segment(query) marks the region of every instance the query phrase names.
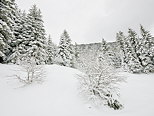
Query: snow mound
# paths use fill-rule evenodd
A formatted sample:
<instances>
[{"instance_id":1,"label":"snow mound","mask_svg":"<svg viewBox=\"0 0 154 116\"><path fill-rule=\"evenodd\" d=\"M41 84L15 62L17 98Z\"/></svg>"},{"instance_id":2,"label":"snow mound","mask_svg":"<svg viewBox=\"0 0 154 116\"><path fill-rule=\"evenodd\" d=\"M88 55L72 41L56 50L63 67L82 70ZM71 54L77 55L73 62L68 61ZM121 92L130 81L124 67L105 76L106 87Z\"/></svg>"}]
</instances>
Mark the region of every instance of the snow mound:
<instances>
[{"instance_id":1,"label":"snow mound","mask_svg":"<svg viewBox=\"0 0 154 116\"><path fill-rule=\"evenodd\" d=\"M101 115L108 116L153 116L154 114L153 108L154 108L154 78L154 74L148 75L137 75L129 74L128 81L127 83L121 84L121 96L124 103L124 109L119 111L115 111L111 109L105 108L103 109L90 106L82 101L78 92L78 80L75 75L79 73L77 70L65 67L54 65L49 66L49 65L44 66L46 72L46 76L43 83L39 84L35 84L35 83L25 87L20 87L20 83L15 79L9 76L13 75L18 66L14 65L4 65L0 64L0 116L103 116Z\"/></svg>"}]
</instances>

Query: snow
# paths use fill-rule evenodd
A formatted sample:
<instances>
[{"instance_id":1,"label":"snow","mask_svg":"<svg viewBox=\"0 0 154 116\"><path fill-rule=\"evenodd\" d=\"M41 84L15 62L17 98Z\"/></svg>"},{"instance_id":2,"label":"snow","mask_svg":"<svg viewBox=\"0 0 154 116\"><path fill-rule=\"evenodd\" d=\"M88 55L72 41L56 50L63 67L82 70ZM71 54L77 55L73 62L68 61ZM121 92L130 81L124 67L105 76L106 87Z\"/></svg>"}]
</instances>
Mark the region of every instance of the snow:
<instances>
[{"instance_id":1,"label":"snow","mask_svg":"<svg viewBox=\"0 0 154 116\"><path fill-rule=\"evenodd\" d=\"M107 107L96 107L92 106L84 101L83 100L78 92L78 80L76 74L80 73L79 71L66 67L55 65L48 65L44 66L46 72L46 76L43 83L35 83L21 88L21 84L17 80L10 76L19 72L14 71L19 66L13 65L8 65L0 64L0 116L104 116L154 116L154 85L154 74L132 74L124 73L124 75L127 75L127 82L120 85L121 90L121 99L124 105L124 109L116 111Z\"/></svg>"}]
</instances>

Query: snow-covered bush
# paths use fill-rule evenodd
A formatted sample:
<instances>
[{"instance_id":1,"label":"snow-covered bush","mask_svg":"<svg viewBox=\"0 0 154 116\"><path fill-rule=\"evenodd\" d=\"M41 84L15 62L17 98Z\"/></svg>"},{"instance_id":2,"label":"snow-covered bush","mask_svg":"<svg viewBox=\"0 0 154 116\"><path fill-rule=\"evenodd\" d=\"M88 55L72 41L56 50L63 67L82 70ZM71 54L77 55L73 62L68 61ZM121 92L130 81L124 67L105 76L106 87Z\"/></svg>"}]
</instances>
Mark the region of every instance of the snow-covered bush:
<instances>
[{"instance_id":1,"label":"snow-covered bush","mask_svg":"<svg viewBox=\"0 0 154 116\"><path fill-rule=\"evenodd\" d=\"M124 77L121 76L117 74L115 69L109 65L109 64L106 60L97 58L97 56L92 56L89 54L87 54L85 60L80 60L83 62L77 62L79 63L77 68L81 71L85 73L79 75L80 84L81 84L80 88L81 92L88 100L88 101L92 101L96 105L107 105L110 107L116 109L114 110L121 109L123 106L119 100L118 85L119 83L124 81L125 80Z\"/></svg>"},{"instance_id":2,"label":"snow-covered bush","mask_svg":"<svg viewBox=\"0 0 154 116\"><path fill-rule=\"evenodd\" d=\"M18 74L18 73L15 75L13 76L17 77L17 79L21 82L25 84L30 84L36 81L39 82L41 82L43 77L45 76L45 71L44 73L43 66L41 65L36 65L35 59L33 58L27 58L26 60L22 61L21 60L19 67L20 65L19 72L23 74L21 75Z\"/></svg>"}]
</instances>

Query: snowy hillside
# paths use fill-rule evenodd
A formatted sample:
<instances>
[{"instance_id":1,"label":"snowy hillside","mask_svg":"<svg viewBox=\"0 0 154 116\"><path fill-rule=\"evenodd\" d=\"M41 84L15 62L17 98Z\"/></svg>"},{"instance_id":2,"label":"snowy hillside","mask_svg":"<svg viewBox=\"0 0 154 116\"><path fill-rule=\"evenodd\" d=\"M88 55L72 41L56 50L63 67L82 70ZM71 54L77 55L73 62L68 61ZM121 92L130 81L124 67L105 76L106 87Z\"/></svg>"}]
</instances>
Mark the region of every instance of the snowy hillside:
<instances>
[{"instance_id":1,"label":"snowy hillside","mask_svg":"<svg viewBox=\"0 0 154 116\"><path fill-rule=\"evenodd\" d=\"M54 65L44 67L46 71L46 78L44 78L44 82L40 84L32 84L25 87L21 87L21 85L18 80L14 79L10 76L16 73L14 70L18 66L14 65L4 65L0 64L0 116L153 116L154 114L154 98L153 100L154 94L154 74L145 75L145 74L136 75L134 74L126 74L128 78L127 79L127 83L124 83L120 86L121 90L121 98L124 105L124 109L117 111L110 109L106 107L102 107L98 108L91 106L83 101L78 92L78 82L76 74L80 73L77 70L65 67Z\"/></svg>"}]
</instances>

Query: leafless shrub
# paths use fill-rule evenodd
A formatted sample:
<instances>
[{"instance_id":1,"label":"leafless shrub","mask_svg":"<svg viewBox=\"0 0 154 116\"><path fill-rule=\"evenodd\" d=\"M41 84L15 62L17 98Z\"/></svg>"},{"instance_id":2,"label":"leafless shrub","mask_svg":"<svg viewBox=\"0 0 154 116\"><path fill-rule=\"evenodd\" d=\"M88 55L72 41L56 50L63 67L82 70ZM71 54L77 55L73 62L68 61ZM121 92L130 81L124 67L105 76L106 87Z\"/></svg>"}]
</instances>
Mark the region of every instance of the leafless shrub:
<instances>
[{"instance_id":1,"label":"leafless shrub","mask_svg":"<svg viewBox=\"0 0 154 116\"><path fill-rule=\"evenodd\" d=\"M30 84L37 81L37 82L41 82L43 77L45 76L45 71L44 73L43 65L36 65L36 63L34 59L35 58L28 58L25 60L20 62L20 66L19 64L20 68L18 70L20 71L17 71L21 73L20 74L16 73L18 74L14 75L19 81L25 84Z\"/></svg>"},{"instance_id":2,"label":"leafless shrub","mask_svg":"<svg viewBox=\"0 0 154 116\"><path fill-rule=\"evenodd\" d=\"M110 107L116 109L114 110L120 109L124 106L120 103L119 95L120 95L118 91L119 90L118 85L120 83L126 80L125 79L125 78L119 75L118 74L115 69L111 66L109 64L106 59L106 58L99 57L99 58L96 56L91 56L85 55L88 57L84 59L82 59L82 62L79 62L78 67L78 69L85 73L81 75L78 75L80 82L80 90L83 95L90 101L91 101L96 104L94 105L102 104L107 105Z\"/></svg>"}]
</instances>

